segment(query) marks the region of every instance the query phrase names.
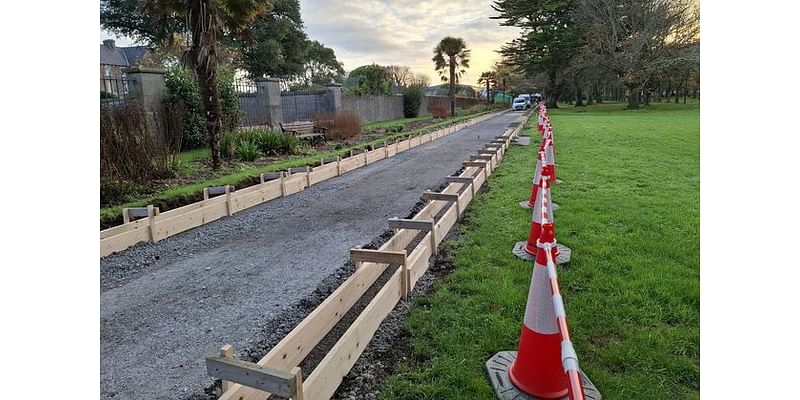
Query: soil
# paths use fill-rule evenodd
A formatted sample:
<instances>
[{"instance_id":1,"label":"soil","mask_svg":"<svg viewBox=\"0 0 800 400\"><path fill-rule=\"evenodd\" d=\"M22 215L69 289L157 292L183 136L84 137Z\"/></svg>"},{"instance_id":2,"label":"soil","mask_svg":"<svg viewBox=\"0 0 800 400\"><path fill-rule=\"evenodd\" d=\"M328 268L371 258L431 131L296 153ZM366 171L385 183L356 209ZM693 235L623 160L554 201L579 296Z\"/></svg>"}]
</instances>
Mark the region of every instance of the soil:
<instances>
[{"instance_id":1,"label":"soil","mask_svg":"<svg viewBox=\"0 0 800 400\"><path fill-rule=\"evenodd\" d=\"M348 250L359 245L377 247L390 236L385 219L415 213L420 207L420 193L444 184L444 177L461 167L461 163L493 137L503 132L508 123L518 118L512 114L502 114L445 137L316 185L299 193L263 204L155 243L143 243L100 260L101 399L128 399L154 398L171 400L206 395L203 389L214 382L206 373L204 357L228 342L233 345L238 357L251 361L261 357L353 272L348 262Z\"/></svg>"}]
</instances>

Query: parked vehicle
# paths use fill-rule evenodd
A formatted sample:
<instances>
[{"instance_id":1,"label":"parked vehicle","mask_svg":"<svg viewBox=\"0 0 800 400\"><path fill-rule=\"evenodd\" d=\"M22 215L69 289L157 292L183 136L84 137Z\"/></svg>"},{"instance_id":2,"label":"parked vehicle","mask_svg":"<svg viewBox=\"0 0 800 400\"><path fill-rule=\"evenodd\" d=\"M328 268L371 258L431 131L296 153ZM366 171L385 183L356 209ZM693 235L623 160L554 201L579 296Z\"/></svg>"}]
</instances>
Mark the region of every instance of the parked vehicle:
<instances>
[{"instance_id":1,"label":"parked vehicle","mask_svg":"<svg viewBox=\"0 0 800 400\"><path fill-rule=\"evenodd\" d=\"M512 110L517 111L522 111L528 108L528 100L522 97L518 97L513 100L512 105Z\"/></svg>"},{"instance_id":2,"label":"parked vehicle","mask_svg":"<svg viewBox=\"0 0 800 400\"><path fill-rule=\"evenodd\" d=\"M526 103L526 107L524 108L528 109L532 107L532 102L531 95L529 94L521 94L517 97L525 99Z\"/></svg>"}]
</instances>

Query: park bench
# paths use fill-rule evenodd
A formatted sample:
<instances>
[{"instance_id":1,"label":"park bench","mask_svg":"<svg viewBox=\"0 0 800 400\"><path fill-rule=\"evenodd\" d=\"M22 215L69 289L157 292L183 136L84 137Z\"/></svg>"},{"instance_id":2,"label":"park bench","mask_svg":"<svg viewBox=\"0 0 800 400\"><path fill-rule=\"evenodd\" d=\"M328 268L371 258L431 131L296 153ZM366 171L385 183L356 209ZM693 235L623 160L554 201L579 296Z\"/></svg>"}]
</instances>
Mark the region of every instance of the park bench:
<instances>
[{"instance_id":1,"label":"park bench","mask_svg":"<svg viewBox=\"0 0 800 400\"><path fill-rule=\"evenodd\" d=\"M305 139L309 139L312 143L320 139L324 138L327 128L317 126L311 121L295 121L297 122L285 123L280 123L280 126L283 133L289 133L302 140Z\"/></svg>"}]
</instances>

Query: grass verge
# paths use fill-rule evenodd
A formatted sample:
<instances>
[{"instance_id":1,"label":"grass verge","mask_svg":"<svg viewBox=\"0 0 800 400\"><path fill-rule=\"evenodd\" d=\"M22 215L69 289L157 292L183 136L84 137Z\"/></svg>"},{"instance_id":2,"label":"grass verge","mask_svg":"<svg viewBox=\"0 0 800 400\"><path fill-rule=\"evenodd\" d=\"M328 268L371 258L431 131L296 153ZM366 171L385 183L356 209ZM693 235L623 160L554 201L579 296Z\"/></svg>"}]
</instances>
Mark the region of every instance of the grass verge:
<instances>
[{"instance_id":1,"label":"grass verge","mask_svg":"<svg viewBox=\"0 0 800 400\"><path fill-rule=\"evenodd\" d=\"M554 201L562 207L556 213L558 241L574 249L571 263L559 268L559 279L575 346L582 366L606 399L699 399L699 105L656 104L644 110L624 111L620 103L551 110L557 148L557 174L564 182L553 189ZM517 350L531 276L531 265L511 255L512 244L527 237L531 213L516 204L528 197L536 147L512 146L501 166L488 182L489 191L477 197L468 211L458 239L450 243L455 271L439 282L433 292L414 300L405 325L410 334L411 358L399 366L382 389L381 399L496 399L484 370L484 362L499 350Z\"/></svg>"},{"instance_id":2,"label":"grass verge","mask_svg":"<svg viewBox=\"0 0 800 400\"><path fill-rule=\"evenodd\" d=\"M349 156L350 150L359 150L368 148L372 145L376 146L412 135L420 135L442 127L460 122L496 111L494 110L449 119L414 130L384 136L378 139L363 142L337 150L301 155L266 166L253 166L245 164L239 164L238 172L169 189L155 195L111 207L100 208L100 227L122 222L121 213L123 208L136 207L142 207L153 204L161 208L162 212L174 207L168 206L183 198L190 199L200 193L205 187L231 184L240 188L244 185L249 186L260 173L274 172L318 163L321 158L327 158L339 156ZM206 155L210 156L210 149L199 149L181 155L181 161L186 162ZM194 200L187 200L187 204Z\"/></svg>"}]
</instances>

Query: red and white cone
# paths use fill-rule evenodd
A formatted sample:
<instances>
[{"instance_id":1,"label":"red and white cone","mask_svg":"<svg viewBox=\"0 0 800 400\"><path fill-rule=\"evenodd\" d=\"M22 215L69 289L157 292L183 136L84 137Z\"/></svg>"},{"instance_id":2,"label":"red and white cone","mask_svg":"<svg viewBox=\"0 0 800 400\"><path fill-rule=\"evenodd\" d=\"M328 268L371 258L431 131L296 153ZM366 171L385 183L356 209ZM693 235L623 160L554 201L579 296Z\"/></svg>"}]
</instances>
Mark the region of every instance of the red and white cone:
<instances>
[{"instance_id":1,"label":"red and white cone","mask_svg":"<svg viewBox=\"0 0 800 400\"><path fill-rule=\"evenodd\" d=\"M516 243L512 251L517 257L527 261L534 260L538 251L536 245L537 240L540 238L541 232L545 229L555 230L555 225L550 186L549 182L551 178L543 171L536 195L536 200L534 204L530 229L527 241L521 241ZM571 250L565 246L558 244L553 250L553 255L559 265L570 261L571 254Z\"/></svg>"},{"instance_id":2,"label":"red and white cone","mask_svg":"<svg viewBox=\"0 0 800 400\"><path fill-rule=\"evenodd\" d=\"M485 365L491 383L500 400L563 399L568 395L570 400L602 399L601 394L585 374L579 369L578 358L574 349L569 332L563 298L560 293L553 250L556 244L554 228L549 224L549 219L543 208L542 212L543 228L540 237L536 244L537 253L534 265L518 352L501 351L488 360Z\"/></svg>"},{"instance_id":3,"label":"red and white cone","mask_svg":"<svg viewBox=\"0 0 800 400\"><path fill-rule=\"evenodd\" d=\"M562 366L561 349L561 337L554 310L551 285L547 270L547 256L544 248L538 248L536 260L534 264L531 282L517 357L509 371L510 381L520 390L532 396L547 399L563 398L568 392L568 380Z\"/></svg>"},{"instance_id":4,"label":"red and white cone","mask_svg":"<svg viewBox=\"0 0 800 400\"><path fill-rule=\"evenodd\" d=\"M529 209L534 207L543 170L544 158L545 156L544 151L539 151L532 181L531 190L529 200L523 201L519 203L522 208Z\"/></svg>"}]
</instances>

